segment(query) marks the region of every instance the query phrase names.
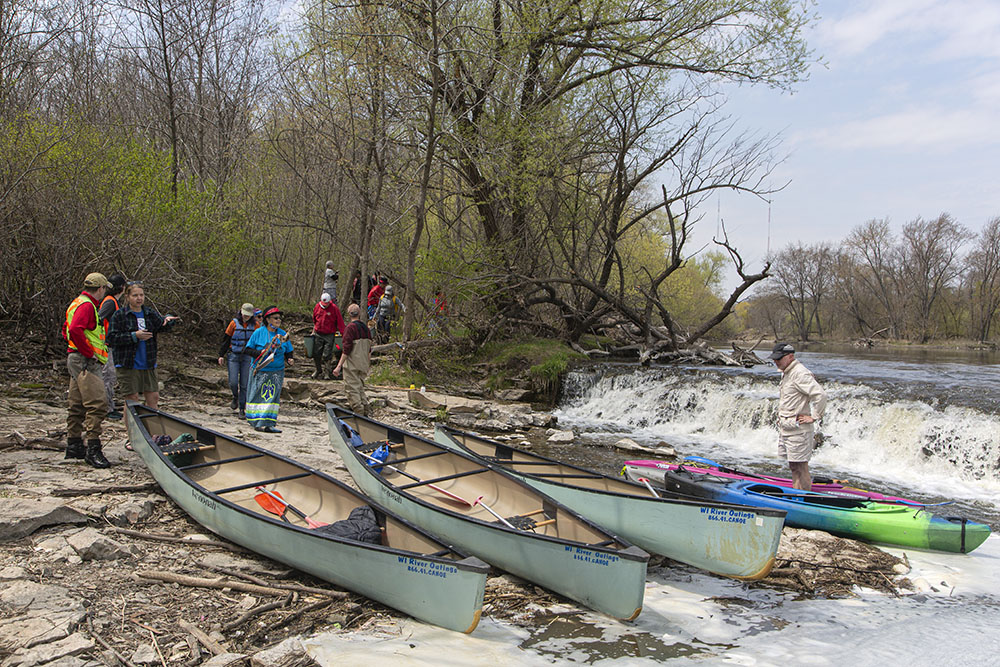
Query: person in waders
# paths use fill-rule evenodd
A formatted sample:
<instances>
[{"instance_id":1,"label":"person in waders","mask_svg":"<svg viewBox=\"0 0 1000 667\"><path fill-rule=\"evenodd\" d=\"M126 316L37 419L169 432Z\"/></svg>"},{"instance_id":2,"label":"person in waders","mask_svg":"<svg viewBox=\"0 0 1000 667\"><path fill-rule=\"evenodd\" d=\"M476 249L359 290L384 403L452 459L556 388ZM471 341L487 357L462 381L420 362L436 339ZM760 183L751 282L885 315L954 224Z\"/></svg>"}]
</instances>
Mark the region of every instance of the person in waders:
<instances>
[{"instance_id":1,"label":"person in waders","mask_svg":"<svg viewBox=\"0 0 1000 667\"><path fill-rule=\"evenodd\" d=\"M370 412L364 386L364 382L370 368L372 339L370 329L360 321L360 306L352 303L348 308L348 314L351 321L347 326L342 343L343 353L333 373L338 374L342 371L350 409L358 414L368 416Z\"/></svg>"},{"instance_id":2,"label":"person in waders","mask_svg":"<svg viewBox=\"0 0 1000 667\"><path fill-rule=\"evenodd\" d=\"M63 333L68 345L67 354L67 366L70 376L68 396L67 445L64 459L82 459L95 468L109 468L110 464L103 454L101 441L102 423L109 411L102 370L108 358L105 328L98 315L99 305L112 285L103 274L94 272L86 275L82 291L69 305L66 311ZM82 438L86 432L86 445Z\"/></svg>"}]
</instances>

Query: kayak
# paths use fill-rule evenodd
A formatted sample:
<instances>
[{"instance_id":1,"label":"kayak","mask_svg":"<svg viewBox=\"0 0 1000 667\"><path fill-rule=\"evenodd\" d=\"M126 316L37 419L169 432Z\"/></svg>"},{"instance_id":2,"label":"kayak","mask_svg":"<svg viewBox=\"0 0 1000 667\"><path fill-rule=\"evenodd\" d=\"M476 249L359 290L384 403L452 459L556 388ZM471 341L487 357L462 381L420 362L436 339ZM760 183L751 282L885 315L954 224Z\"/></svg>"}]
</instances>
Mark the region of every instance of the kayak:
<instances>
[{"instance_id":1,"label":"kayak","mask_svg":"<svg viewBox=\"0 0 1000 667\"><path fill-rule=\"evenodd\" d=\"M675 471L664 471L660 485L669 490L694 497L748 506L781 509L787 511L786 526L824 531L840 536L891 545L967 554L982 544L990 534L990 526L960 517L944 517L933 514L924 507L879 502L859 497L847 497L801 490L757 481L725 478L709 472L695 472L682 465ZM632 479L647 478L650 468L626 465L625 474ZM724 516L719 520L731 520Z\"/></svg>"},{"instance_id":2,"label":"kayak","mask_svg":"<svg viewBox=\"0 0 1000 667\"><path fill-rule=\"evenodd\" d=\"M641 613L649 554L497 467L412 433L327 404L330 443L361 490L433 534L499 568L615 618L633 620Z\"/></svg>"},{"instance_id":3,"label":"kayak","mask_svg":"<svg viewBox=\"0 0 1000 667\"><path fill-rule=\"evenodd\" d=\"M647 485L608 475L446 426L437 424L434 439L445 446L459 449L506 470L520 479L645 550L724 576L751 580L765 578L773 567L784 521L784 512L767 509L756 509L748 512L745 507L729 506L753 516L744 522L719 522L712 519L708 509L724 507L716 502L680 498L663 490L655 492Z\"/></svg>"},{"instance_id":4,"label":"kayak","mask_svg":"<svg viewBox=\"0 0 1000 667\"><path fill-rule=\"evenodd\" d=\"M686 471L696 474L711 474L717 477L736 480L755 481L791 488L794 482L790 479L750 473L723 466L711 461L697 457L688 457L698 463L696 465L684 464L674 464L659 460L626 460L625 465L648 470L644 476L651 480L662 481L664 471L675 471L683 466ZM821 477L813 477L812 491L834 495L865 498L879 502L921 506L928 506L918 501L892 496L847 485L844 480L837 480Z\"/></svg>"},{"instance_id":5,"label":"kayak","mask_svg":"<svg viewBox=\"0 0 1000 667\"><path fill-rule=\"evenodd\" d=\"M165 493L197 522L215 533L253 551L380 602L420 620L458 632L470 633L480 620L489 565L462 552L384 508L340 481L288 458L160 411L129 401L125 414L129 440Z\"/></svg>"}]
</instances>

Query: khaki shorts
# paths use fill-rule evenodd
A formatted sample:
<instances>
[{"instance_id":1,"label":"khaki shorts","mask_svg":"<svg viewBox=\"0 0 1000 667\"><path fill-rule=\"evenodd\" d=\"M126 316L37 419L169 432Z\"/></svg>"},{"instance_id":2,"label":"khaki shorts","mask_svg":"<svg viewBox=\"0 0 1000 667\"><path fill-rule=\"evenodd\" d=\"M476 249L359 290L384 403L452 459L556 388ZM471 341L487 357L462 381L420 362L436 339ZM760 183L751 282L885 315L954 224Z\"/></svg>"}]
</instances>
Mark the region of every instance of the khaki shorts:
<instances>
[{"instance_id":1,"label":"khaki shorts","mask_svg":"<svg viewBox=\"0 0 1000 667\"><path fill-rule=\"evenodd\" d=\"M117 370L119 389L126 395L130 395L150 393L159 391L157 374L155 369L140 370L119 368Z\"/></svg>"},{"instance_id":2,"label":"khaki shorts","mask_svg":"<svg viewBox=\"0 0 1000 667\"><path fill-rule=\"evenodd\" d=\"M810 424L810 428L788 432L779 431L778 446L778 452L780 457L784 458L789 462L809 462L814 448L814 430Z\"/></svg>"}]
</instances>

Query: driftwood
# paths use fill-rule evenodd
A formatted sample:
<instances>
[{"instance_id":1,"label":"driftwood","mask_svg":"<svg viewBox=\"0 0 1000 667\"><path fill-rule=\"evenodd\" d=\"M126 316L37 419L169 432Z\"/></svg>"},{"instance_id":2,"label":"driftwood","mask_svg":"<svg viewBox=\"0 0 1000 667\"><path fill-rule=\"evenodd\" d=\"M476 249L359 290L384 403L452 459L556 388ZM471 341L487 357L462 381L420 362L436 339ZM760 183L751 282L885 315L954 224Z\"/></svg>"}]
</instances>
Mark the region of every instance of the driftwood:
<instances>
[{"instance_id":1,"label":"driftwood","mask_svg":"<svg viewBox=\"0 0 1000 667\"><path fill-rule=\"evenodd\" d=\"M224 647L217 642L213 640L205 633L193 624L183 620L179 620L178 625L183 629L192 635L214 655L221 655L229 652Z\"/></svg>"},{"instance_id":2,"label":"driftwood","mask_svg":"<svg viewBox=\"0 0 1000 667\"><path fill-rule=\"evenodd\" d=\"M371 348L372 354L379 354L385 352L390 352L400 350L419 349L417 348L428 347L438 345L448 342L448 339L442 338L435 338L433 339L426 339L404 342L394 342L380 345L376 345Z\"/></svg>"},{"instance_id":3,"label":"driftwood","mask_svg":"<svg viewBox=\"0 0 1000 667\"><path fill-rule=\"evenodd\" d=\"M730 343L733 349L733 356L736 361L745 367L749 368L755 365L761 365L767 363L755 354L754 349L761 343L763 339L759 339L754 345L748 348L742 348L734 342Z\"/></svg>"},{"instance_id":4,"label":"driftwood","mask_svg":"<svg viewBox=\"0 0 1000 667\"><path fill-rule=\"evenodd\" d=\"M870 348L875 345L874 337L888 330L887 327L874 332L868 336L857 339L852 342L855 347L863 347Z\"/></svg>"},{"instance_id":5,"label":"driftwood","mask_svg":"<svg viewBox=\"0 0 1000 667\"><path fill-rule=\"evenodd\" d=\"M270 611L288 606L293 601L294 594L290 592L283 600L261 605L251 609L235 620L227 624L223 627L223 631L229 632L237 628L253 618Z\"/></svg>"},{"instance_id":6,"label":"driftwood","mask_svg":"<svg viewBox=\"0 0 1000 667\"><path fill-rule=\"evenodd\" d=\"M272 582L267 582L255 576L239 572L226 568L205 563L199 563L199 565L213 571L230 576L244 579L254 584L267 587L301 593L326 596L336 599L345 599L350 595L346 592L306 586L297 584L284 584Z\"/></svg>"},{"instance_id":7,"label":"driftwood","mask_svg":"<svg viewBox=\"0 0 1000 667\"><path fill-rule=\"evenodd\" d=\"M224 542L209 539L196 541L186 539L171 535L148 533L141 532L113 526L108 527L113 531L120 534L141 539L164 542L197 546L220 547L239 553L251 553L250 551L240 546Z\"/></svg>"},{"instance_id":8,"label":"driftwood","mask_svg":"<svg viewBox=\"0 0 1000 667\"><path fill-rule=\"evenodd\" d=\"M136 573L140 578L178 584L193 587L217 589L230 589L259 595L282 596L286 595L288 591L273 587L226 580L222 578L212 579L202 578L162 571L140 571Z\"/></svg>"},{"instance_id":9,"label":"driftwood","mask_svg":"<svg viewBox=\"0 0 1000 667\"><path fill-rule=\"evenodd\" d=\"M160 487L156 482L146 483L147 484L117 486L90 488L82 488L56 489L51 492L51 495L59 497L70 497L100 494L125 493L146 493L159 491Z\"/></svg>"}]
</instances>

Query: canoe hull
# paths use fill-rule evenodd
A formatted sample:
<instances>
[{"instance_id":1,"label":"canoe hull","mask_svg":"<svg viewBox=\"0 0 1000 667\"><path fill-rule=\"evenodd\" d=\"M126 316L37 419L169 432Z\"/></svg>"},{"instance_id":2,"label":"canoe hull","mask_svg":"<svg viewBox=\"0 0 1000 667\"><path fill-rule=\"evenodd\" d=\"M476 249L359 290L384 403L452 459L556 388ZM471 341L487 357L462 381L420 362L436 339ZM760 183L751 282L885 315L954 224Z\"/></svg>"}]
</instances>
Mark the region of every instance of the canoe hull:
<instances>
[{"instance_id":1,"label":"canoe hull","mask_svg":"<svg viewBox=\"0 0 1000 667\"><path fill-rule=\"evenodd\" d=\"M164 492L197 522L214 533L256 552L387 605L425 622L460 632L472 632L480 618L488 566L474 558L452 561L424 557L420 554L339 539L256 515L185 479L167 457L153 447L147 430L132 410L126 413L127 428L131 442Z\"/></svg>"},{"instance_id":2,"label":"canoe hull","mask_svg":"<svg viewBox=\"0 0 1000 667\"><path fill-rule=\"evenodd\" d=\"M633 545L621 550L613 550L532 533L508 530L496 524L473 520L422 502L395 488L358 458L342 428L341 416L360 421L364 418L328 405L328 419L331 443L357 484L364 492L414 523L501 569L533 582L602 613L626 620L634 619L641 612L648 554Z\"/></svg>"},{"instance_id":3,"label":"canoe hull","mask_svg":"<svg viewBox=\"0 0 1000 667\"><path fill-rule=\"evenodd\" d=\"M771 511L748 511L740 507L721 508L715 503L658 498L592 488L547 480L505 465L502 459L496 462L527 483L645 550L724 576L753 580L765 577L773 567L784 521L784 513ZM478 454L485 450L477 445L474 452L461 445L477 441L492 446L497 444L476 436L438 427L434 439L447 446ZM623 480L610 480L609 486L630 491Z\"/></svg>"},{"instance_id":4,"label":"canoe hull","mask_svg":"<svg viewBox=\"0 0 1000 667\"><path fill-rule=\"evenodd\" d=\"M835 535L889 545L967 554L982 544L990 534L990 526L960 518L939 517L922 508L814 493L805 493L795 489L749 481L733 480L681 471L664 473L664 487L722 502L780 509L787 511L786 524L794 527L825 531ZM641 467L625 466L629 477L645 475L647 471Z\"/></svg>"}]
</instances>

